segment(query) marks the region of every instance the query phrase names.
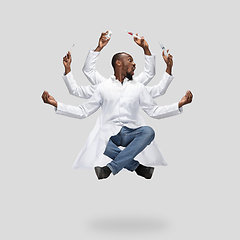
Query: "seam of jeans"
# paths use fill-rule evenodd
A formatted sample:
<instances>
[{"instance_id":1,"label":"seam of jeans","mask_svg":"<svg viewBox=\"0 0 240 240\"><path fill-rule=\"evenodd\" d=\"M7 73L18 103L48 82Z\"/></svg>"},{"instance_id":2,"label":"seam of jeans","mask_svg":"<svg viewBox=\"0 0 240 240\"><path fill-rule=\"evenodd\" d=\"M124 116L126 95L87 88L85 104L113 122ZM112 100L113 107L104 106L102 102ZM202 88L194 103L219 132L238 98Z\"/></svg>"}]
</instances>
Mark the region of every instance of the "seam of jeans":
<instances>
[{"instance_id":1,"label":"seam of jeans","mask_svg":"<svg viewBox=\"0 0 240 240\"><path fill-rule=\"evenodd\" d=\"M122 133L122 135L138 135L142 133L140 133Z\"/></svg>"}]
</instances>

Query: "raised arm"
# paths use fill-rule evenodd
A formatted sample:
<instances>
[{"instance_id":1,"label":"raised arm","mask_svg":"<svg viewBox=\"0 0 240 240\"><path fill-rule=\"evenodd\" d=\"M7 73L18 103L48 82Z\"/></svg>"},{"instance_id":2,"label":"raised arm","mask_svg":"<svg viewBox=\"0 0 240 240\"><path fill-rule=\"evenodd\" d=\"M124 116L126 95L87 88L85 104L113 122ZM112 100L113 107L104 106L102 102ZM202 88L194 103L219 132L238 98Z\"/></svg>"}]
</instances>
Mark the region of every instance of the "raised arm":
<instances>
[{"instance_id":1,"label":"raised arm","mask_svg":"<svg viewBox=\"0 0 240 240\"><path fill-rule=\"evenodd\" d=\"M98 110L101 105L101 96L99 92L97 91L95 91L94 95L85 103L81 105L77 106L66 105L62 103L58 102L46 91L44 91L43 95L42 93L42 98L44 102L44 103L49 104L55 107L56 113L70 117L82 119L87 117L91 115Z\"/></svg>"},{"instance_id":2,"label":"raised arm","mask_svg":"<svg viewBox=\"0 0 240 240\"><path fill-rule=\"evenodd\" d=\"M67 87L70 94L78 97L87 99L91 97L93 95L95 88L96 90L97 85L79 86L74 79L74 78L71 71L71 65L72 59L71 54L69 51L63 58L63 64L65 68L65 71L62 77Z\"/></svg>"},{"instance_id":3,"label":"raised arm","mask_svg":"<svg viewBox=\"0 0 240 240\"><path fill-rule=\"evenodd\" d=\"M146 86L147 91L148 91L153 98L155 98L159 96L164 95L167 89L172 81L174 77L172 75L173 60L173 56L170 54L169 53L167 58L164 54L164 52L162 52L162 55L164 60L166 64L166 70L162 78L158 84L150 87L151 86ZM169 51L168 49L167 51Z\"/></svg>"},{"instance_id":4,"label":"raised arm","mask_svg":"<svg viewBox=\"0 0 240 240\"><path fill-rule=\"evenodd\" d=\"M106 79L96 71L96 62L101 51L108 43L111 38L107 38L106 36L108 32L108 31L106 32L101 34L101 36L100 36L97 48L93 51L94 50L90 50L87 57L84 65L82 70L85 75L92 84L98 84L104 81Z\"/></svg>"},{"instance_id":5,"label":"raised arm","mask_svg":"<svg viewBox=\"0 0 240 240\"><path fill-rule=\"evenodd\" d=\"M144 37L139 38L135 37L133 38L135 43L140 46L143 50L145 55L151 56L152 55L150 51L149 46L147 42L144 38ZM137 34L136 34L137 36L139 35Z\"/></svg>"},{"instance_id":6,"label":"raised arm","mask_svg":"<svg viewBox=\"0 0 240 240\"><path fill-rule=\"evenodd\" d=\"M63 64L65 68L65 72L64 75L67 75L70 71L71 73L71 65L72 59L70 51L68 51L68 52L63 58Z\"/></svg>"},{"instance_id":7,"label":"raised arm","mask_svg":"<svg viewBox=\"0 0 240 240\"><path fill-rule=\"evenodd\" d=\"M99 52L107 45L111 38L109 38L107 37L108 31L107 31L103 33L102 33L99 39L98 45L96 49L93 51L98 52Z\"/></svg>"},{"instance_id":8,"label":"raised arm","mask_svg":"<svg viewBox=\"0 0 240 240\"><path fill-rule=\"evenodd\" d=\"M140 82L145 85L147 85L152 79L155 75L155 55L152 55L150 51L149 46L147 42L144 38L145 37L138 38L134 37L134 42L143 49L145 58L145 63L144 70L141 74L134 78L136 81Z\"/></svg>"},{"instance_id":9,"label":"raised arm","mask_svg":"<svg viewBox=\"0 0 240 240\"><path fill-rule=\"evenodd\" d=\"M67 87L70 94L78 97L87 99L91 97L94 93L94 92L97 87L97 85L79 86L74 79L72 72L70 72L66 75L64 75L62 76L65 83Z\"/></svg>"}]
</instances>

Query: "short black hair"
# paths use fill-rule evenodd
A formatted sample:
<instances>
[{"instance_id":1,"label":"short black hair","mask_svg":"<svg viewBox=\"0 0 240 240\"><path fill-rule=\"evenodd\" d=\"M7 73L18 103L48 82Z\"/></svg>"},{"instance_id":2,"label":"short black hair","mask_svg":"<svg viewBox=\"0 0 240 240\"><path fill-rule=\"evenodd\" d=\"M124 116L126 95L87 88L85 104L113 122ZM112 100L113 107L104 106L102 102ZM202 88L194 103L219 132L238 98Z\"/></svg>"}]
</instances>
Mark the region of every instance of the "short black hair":
<instances>
[{"instance_id":1,"label":"short black hair","mask_svg":"<svg viewBox=\"0 0 240 240\"><path fill-rule=\"evenodd\" d=\"M112 66L115 70L116 62L116 61L121 59L122 55L123 54L127 54L124 52L118 52L120 53L116 53L112 58Z\"/></svg>"}]
</instances>

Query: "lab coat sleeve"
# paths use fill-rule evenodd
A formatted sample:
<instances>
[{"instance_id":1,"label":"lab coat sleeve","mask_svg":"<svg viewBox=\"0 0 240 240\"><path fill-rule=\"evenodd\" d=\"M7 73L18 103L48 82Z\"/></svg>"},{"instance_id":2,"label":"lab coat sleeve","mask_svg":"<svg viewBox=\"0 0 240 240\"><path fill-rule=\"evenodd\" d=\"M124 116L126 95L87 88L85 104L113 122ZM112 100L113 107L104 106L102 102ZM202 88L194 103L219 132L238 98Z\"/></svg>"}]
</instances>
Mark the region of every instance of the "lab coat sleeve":
<instances>
[{"instance_id":1,"label":"lab coat sleeve","mask_svg":"<svg viewBox=\"0 0 240 240\"><path fill-rule=\"evenodd\" d=\"M174 116L180 114L183 110L183 109L178 107L178 102L170 105L162 106L158 106L157 104L150 95L144 86L142 84L142 88L139 95L139 100L141 108L146 112L146 114L153 118L159 119Z\"/></svg>"},{"instance_id":2,"label":"lab coat sleeve","mask_svg":"<svg viewBox=\"0 0 240 240\"><path fill-rule=\"evenodd\" d=\"M105 79L105 78L99 74L96 70L96 62L100 53L101 52L96 52L92 50L90 50L87 57L85 61L85 63L82 70L83 72L87 78L93 85L98 84L106 80Z\"/></svg>"},{"instance_id":3,"label":"lab coat sleeve","mask_svg":"<svg viewBox=\"0 0 240 240\"><path fill-rule=\"evenodd\" d=\"M171 75L170 75L166 72L165 72L162 78L158 84L150 87L151 86L146 86L147 91L149 92L152 98L156 98L156 97L164 95L167 89L171 83L174 77Z\"/></svg>"},{"instance_id":4,"label":"lab coat sleeve","mask_svg":"<svg viewBox=\"0 0 240 240\"><path fill-rule=\"evenodd\" d=\"M92 97L85 103L81 105L77 106L66 105L62 103L58 102L55 111L57 114L64 115L70 117L77 118L81 119L86 118L91 115L98 110L101 105L102 101L101 95L98 89L97 87Z\"/></svg>"},{"instance_id":5,"label":"lab coat sleeve","mask_svg":"<svg viewBox=\"0 0 240 240\"><path fill-rule=\"evenodd\" d=\"M134 78L137 81L145 85L147 85L152 79L155 75L155 56L154 54L150 56L146 55L145 56L145 62L144 71L138 76Z\"/></svg>"},{"instance_id":6,"label":"lab coat sleeve","mask_svg":"<svg viewBox=\"0 0 240 240\"><path fill-rule=\"evenodd\" d=\"M70 94L78 97L87 99L91 97L93 97L92 96L94 92L97 87L97 85L79 86L74 79L72 72L67 73L69 74L64 75L64 73L62 77L67 87Z\"/></svg>"}]
</instances>

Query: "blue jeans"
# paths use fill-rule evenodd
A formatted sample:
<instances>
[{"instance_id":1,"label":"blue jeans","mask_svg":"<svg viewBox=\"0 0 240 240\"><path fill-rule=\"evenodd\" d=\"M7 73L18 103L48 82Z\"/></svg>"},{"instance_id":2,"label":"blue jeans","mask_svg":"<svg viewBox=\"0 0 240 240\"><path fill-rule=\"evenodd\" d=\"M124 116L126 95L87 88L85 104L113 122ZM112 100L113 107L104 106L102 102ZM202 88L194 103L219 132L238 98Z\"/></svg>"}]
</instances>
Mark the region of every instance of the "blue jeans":
<instances>
[{"instance_id":1,"label":"blue jeans","mask_svg":"<svg viewBox=\"0 0 240 240\"><path fill-rule=\"evenodd\" d=\"M109 163L107 165L110 169L114 175L116 174L124 168L130 171L134 171L139 166L139 162L134 159L140 152L144 150L146 146L150 144L153 140L155 136L154 130L150 127L146 126L140 127L136 129L131 129L124 126L117 135L111 137L106 147L104 154L113 160ZM122 146L126 148L124 150L120 150L117 146Z\"/></svg>"}]
</instances>

